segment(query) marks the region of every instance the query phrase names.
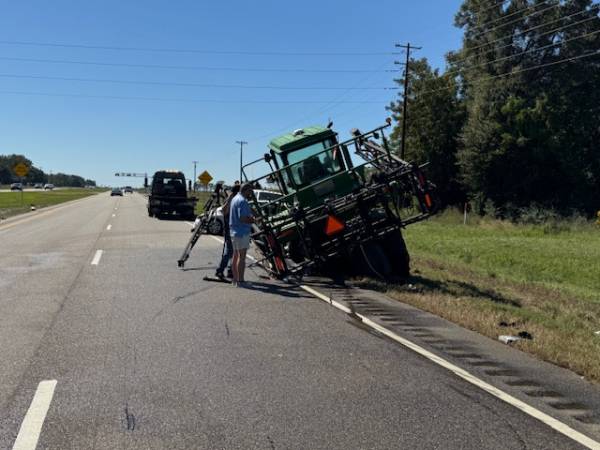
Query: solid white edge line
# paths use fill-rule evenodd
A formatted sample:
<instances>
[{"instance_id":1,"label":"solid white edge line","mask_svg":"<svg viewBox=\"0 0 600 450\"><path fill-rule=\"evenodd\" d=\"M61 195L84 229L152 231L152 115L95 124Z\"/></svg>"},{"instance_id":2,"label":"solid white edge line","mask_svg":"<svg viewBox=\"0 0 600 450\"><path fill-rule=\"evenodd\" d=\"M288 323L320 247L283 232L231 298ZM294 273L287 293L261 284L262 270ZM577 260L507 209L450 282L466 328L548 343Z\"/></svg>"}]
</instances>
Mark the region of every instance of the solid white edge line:
<instances>
[{"instance_id":1,"label":"solid white edge line","mask_svg":"<svg viewBox=\"0 0 600 450\"><path fill-rule=\"evenodd\" d=\"M393 340L446 369L468 382L535 418L569 438L593 450L600 450L600 443L583 434L554 418L484 381L478 378L472 374L412 342L398 335L358 313L354 312L349 308L306 285L299 285L302 289L325 302L348 314L353 314L360 318L364 324L383 334ZM223 244L223 239L210 235L216 241ZM246 255L250 259L256 261L253 257Z\"/></svg>"},{"instance_id":2,"label":"solid white edge line","mask_svg":"<svg viewBox=\"0 0 600 450\"><path fill-rule=\"evenodd\" d=\"M92 260L91 265L98 265L102 256L103 252L103 250L97 250Z\"/></svg>"},{"instance_id":3,"label":"solid white edge line","mask_svg":"<svg viewBox=\"0 0 600 450\"><path fill-rule=\"evenodd\" d=\"M109 226L108 224L106 230L109 231L111 230L112 226L110 223Z\"/></svg>"},{"instance_id":4,"label":"solid white edge line","mask_svg":"<svg viewBox=\"0 0 600 450\"><path fill-rule=\"evenodd\" d=\"M583 434L554 418L484 381L463 369L434 354L414 343L400 336L360 314L352 311L347 307L306 285L299 285L302 289L323 301L347 313L352 313L361 319L364 324L383 334L393 340L426 358L438 365L452 372L459 377L518 409L542 422L567 437L593 450L600 450L600 443Z\"/></svg>"},{"instance_id":5,"label":"solid white edge line","mask_svg":"<svg viewBox=\"0 0 600 450\"><path fill-rule=\"evenodd\" d=\"M36 448L43 425L45 419L52 400L57 382L56 380L45 380L40 382L35 393L31 404L25 416L12 449L15 450L33 450Z\"/></svg>"}]
</instances>

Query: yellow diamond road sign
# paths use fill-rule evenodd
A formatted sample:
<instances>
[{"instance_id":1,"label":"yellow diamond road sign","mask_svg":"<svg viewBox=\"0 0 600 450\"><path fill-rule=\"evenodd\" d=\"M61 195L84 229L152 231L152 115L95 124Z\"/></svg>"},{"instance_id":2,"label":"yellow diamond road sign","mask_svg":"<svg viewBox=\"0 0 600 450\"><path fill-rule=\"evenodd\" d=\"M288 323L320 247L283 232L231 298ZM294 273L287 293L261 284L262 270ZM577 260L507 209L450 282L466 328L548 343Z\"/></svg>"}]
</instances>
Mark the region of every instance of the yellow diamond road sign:
<instances>
[{"instance_id":1,"label":"yellow diamond road sign","mask_svg":"<svg viewBox=\"0 0 600 450\"><path fill-rule=\"evenodd\" d=\"M22 163L18 163L13 169L15 174L20 177L24 177L28 174L29 170L29 168L26 164Z\"/></svg>"},{"instance_id":2,"label":"yellow diamond road sign","mask_svg":"<svg viewBox=\"0 0 600 450\"><path fill-rule=\"evenodd\" d=\"M202 184L207 185L208 185L213 178L207 171L204 171L203 173L199 175L198 179Z\"/></svg>"}]
</instances>

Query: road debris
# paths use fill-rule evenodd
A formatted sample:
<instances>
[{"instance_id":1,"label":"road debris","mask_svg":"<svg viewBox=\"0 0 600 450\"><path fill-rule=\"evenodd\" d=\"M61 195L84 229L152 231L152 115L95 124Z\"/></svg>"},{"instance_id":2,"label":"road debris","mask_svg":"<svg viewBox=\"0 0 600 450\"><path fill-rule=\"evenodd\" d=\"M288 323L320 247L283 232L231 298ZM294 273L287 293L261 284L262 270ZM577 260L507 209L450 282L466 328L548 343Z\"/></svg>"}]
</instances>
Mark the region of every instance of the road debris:
<instances>
[{"instance_id":1,"label":"road debris","mask_svg":"<svg viewBox=\"0 0 600 450\"><path fill-rule=\"evenodd\" d=\"M500 335L498 338L498 340L508 345L509 345L515 342L522 340L522 338L517 336L504 335Z\"/></svg>"},{"instance_id":2,"label":"road debris","mask_svg":"<svg viewBox=\"0 0 600 450\"><path fill-rule=\"evenodd\" d=\"M518 337L523 338L521 339L533 340L533 336L529 333L526 331L522 331L518 333Z\"/></svg>"}]
</instances>

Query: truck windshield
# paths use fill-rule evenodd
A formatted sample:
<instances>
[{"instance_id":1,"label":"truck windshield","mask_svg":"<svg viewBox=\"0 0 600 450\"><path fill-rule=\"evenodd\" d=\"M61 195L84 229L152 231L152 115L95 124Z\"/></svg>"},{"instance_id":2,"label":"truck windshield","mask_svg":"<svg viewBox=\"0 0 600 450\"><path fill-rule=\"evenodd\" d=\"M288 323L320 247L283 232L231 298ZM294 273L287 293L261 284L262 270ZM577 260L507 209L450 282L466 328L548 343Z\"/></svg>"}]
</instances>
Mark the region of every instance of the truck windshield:
<instances>
[{"instance_id":1,"label":"truck windshield","mask_svg":"<svg viewBox=\"0 0 600 450\"><path fill-rule=\"evenodd\" d=\"M164 178L156 180L155 185L155 189L159 192L165 194L185 194L186 191L184 179L172 177L164 177Z\"/></svg>"},{"instance_id":2,"label":"truck windshield","mask_svg":"<svg viewBox=\"0 0 600 450\"><path fill-rule=\"evenodd\" d=\"M297 189L313 183L319 180L330 176L342 170L339 158L340 154L334 154L333 150L317 154L327 148L336 144L331 140L325 140L295 151L291 152L287 155L288 164L293 166L290 169L294 184Z\"/></svg>"}]
</instances>

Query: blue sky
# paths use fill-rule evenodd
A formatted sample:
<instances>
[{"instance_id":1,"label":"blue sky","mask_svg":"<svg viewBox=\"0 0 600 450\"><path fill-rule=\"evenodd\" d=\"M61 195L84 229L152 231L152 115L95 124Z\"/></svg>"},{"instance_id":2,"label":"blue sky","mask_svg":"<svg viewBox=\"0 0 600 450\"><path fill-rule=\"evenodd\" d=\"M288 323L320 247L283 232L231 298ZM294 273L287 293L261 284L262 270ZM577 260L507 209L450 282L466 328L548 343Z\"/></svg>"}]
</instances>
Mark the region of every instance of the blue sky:
<instances>
[{"instance_id":1,"label":"blue sky","mask_svg":"<svg viewBox=\"0 0 600 450\"><path fill-rule=\"evenodd\" d=\"M163 168L177 168L192 176L194 159L198 161L198 173L206 169L217 179L233 180L238 172L239 147L235 140L248 140L245 157L255 159L264 153L268 140L289 130L313 124L325 124L330 117L343 138L352 127L371 128L383 123L386 117L385 107L396 95L396 91L380 89L394 86L393 61L404 57L392 54L395 43L410 42L424 48L415 55L428 57L434 66L443 66L445 53L460 46L461 33L451 25L461 0L413 1L403 0L343 1L173 1L53 1L4 2L0 19L0 154L23 153L46 171L76 173L107 185L140 184L141 180L118 180L114 172L151 172ZM122 50L126 48L171 49L167 51ZM255 86L251 88L219 88L214 85ZM351 72L310 72L306 70L342 70ZM73 45L28 45L24 43ZM119 83L81 80L111 80Z\"/></svg>"}]
</instances>

